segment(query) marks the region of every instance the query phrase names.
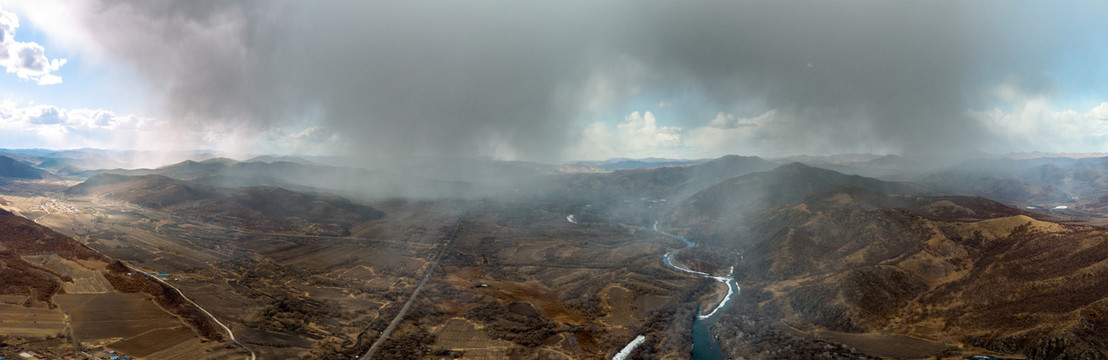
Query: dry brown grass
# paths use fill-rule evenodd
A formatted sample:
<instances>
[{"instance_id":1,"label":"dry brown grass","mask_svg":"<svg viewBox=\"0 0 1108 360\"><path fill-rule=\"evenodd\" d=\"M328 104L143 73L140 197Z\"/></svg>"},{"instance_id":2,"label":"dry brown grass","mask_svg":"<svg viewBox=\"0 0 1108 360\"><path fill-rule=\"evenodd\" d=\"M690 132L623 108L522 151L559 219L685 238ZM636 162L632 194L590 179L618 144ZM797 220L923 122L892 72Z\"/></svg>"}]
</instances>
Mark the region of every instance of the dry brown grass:
<instances>
[{"instance_id":1,"label":"dry brown grass","mask_svg":"<svg viewBox=\"0 0 1108 360\"><path fill-rule=\"evenodd\" d=\"M1058 233L1068 231L1065 227L1059 224L1055 223L1037 220L1024 215L1013 216L998 218L966 223L958 223L954 227L956 234L966 238L972 237L976 232L980 232L982 236L989 240L993 240L1003 238L1008 236L1018 227L1022 225L1030 224L1028 230L1040 233Z\"/></svg>"},{"instance_id":2,"label":"dry brown grass","mask_svg":"<svg viewBox=\"0 0 1108 360\"><path fill-rule=\"evenodd\" d=\"M434 331L436 338L435 346L439 348L465 352L465 358L484 359L503 359L511 343L507 341L490 339L486 333L471 322L460 318L451 318Z\"/></svg>"},{"instance_id":3,"label":"dry brown grass","mask_svg":"<svg viewBox=\"0 0 1108 360\"><path fill-rule=\"evenodd\" d=\"M609 310L608 316L604 317L603 321L613 326L622 327L628 327L633 324L638 323L631 305L633 299L630 291L624 288L617 286L609 286L602 294L606 306Z\"/></svg>"},{"instance_id":4,"label":"dry brown grass","mask_svg":"<svg viewBox=\"0 0 1108 360\"><path fill-rule=\"evenodd\" d=\"M100 261L75 261L62 258L53 253L48 255L32 256L23 257L26 261L72 278L73 282L65 282L61 284L64 292L70 294L93 293L103 293L114 292L109 281L103 276L102 272L107 264Z\"/></svg>"},{"instance_id":5,"label":"dry brown grass","mask_svg":"<svg viewBox=\"0 0 1108 360\"><path fill-rule=\"evenodd\" d=\"M578 313L567 308L560 302L558 293L535 282L506 282L489 282L490 288L501 294L497 298L513 301L521 301L530 303L545 317L558 322L580 324L585 322L584 318Z\"/></svg>"},{"instance_id":6,"label":"dry brown grass","mask_svg":"<svg viewBox=\"0 0 1108 360\"><path fill-rule=\"evenodd\" d=\"M858 334L829 331L817 331L815 336L853 347L863 353L887 358L906 359L920 359L933 357L949 347L941 342L930 341L903 335L888 335L873 333Z\"/></svg>"}]
</instances>

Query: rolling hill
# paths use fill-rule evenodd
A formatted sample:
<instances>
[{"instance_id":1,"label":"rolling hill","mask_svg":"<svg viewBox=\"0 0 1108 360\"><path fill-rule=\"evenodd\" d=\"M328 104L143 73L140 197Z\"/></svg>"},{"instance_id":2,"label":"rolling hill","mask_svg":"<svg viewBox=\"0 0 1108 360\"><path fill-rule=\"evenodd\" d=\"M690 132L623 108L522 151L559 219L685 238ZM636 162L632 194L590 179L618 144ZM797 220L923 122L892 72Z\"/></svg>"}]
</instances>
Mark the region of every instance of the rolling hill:
<instances>
[{"instance_id":1,"label":"rolling hill","mask_svg":"<svg viewBox=\"0 0 1108 360\"><path fill-rule=\"evenodd\" d=\"M929 190L910 183L890 182L854 175L848 175L799 163L792 163L767 171L738 176L706 188L677 205L675 211L678 216L672 218L671 227L697 230L691 230L699 238L712 238L719 234L732 232L744 223L744 218L750 213L785 204L799 204L809 197L836 187L848 186L862 189L895 194L931 194Z\"/></svg>"},{"instance_id":2,"label":"rolling hill","mask_svg":"<svg viewBox=\"0 0 1108 360\"><path fill-rule=\"evenodd\" d=\"M27 262L23 257L28 256L53 254L69 260L90 260L106 262L108 259L83 245L63 235L0 208L0 294L11 295L24 295L29 297L29 303L36 301L50 303L53 296L61 287L61 282L67 279L72 282L67 276Z\"/></svg>"},{"instance_id":3,"label":"rolling hill","mask_svg":"<svg viewBox=\"0 0 1108 360\"><path fill-rule=\"evenodd\" d=\"M810 336L871 340L854 342L858 346L872 345L872 340L904 335L941 349L951 344L980 347L1005 354L1021 354L1037 358L1108 358L1108 311L1108 240L1108 233L1097 227L1060 224L1044 217L979 197L940 196L914 185L846 175L792 163L772 171L747 175L710 187L680 204L670 221L697 239L702 239L715 250L689 253L710 261L738 263L735 271L764 292L766 299L757 305L763 312ZM741 324L721 322L725 334ZM719 258L728 252L743 255Z\"/></svg>"},{"instance_id":4,"label":"rolling hill","mask_svg":"<svg viewBox=\"0 0 1108 360\"><path fill-rule=\"evenodd\" d=\"M909 178L909 180L946 193L981 196L1014 205L1052 206L1060 204L1074 205L1091 203L1104 196L1108 196L1108 158L1052 158L1014 159L982 159L972 160L957 166Z\"/></svg>"},{"instance_id":5,"label":"rolling hill","mask_svg":"<svg viewBox=\"0 0 1108 360\"><path fill-rule=\"evenodd\" d=\"M776 167L776 163L757 157L746 157L731 155L692 165L618 170L610 173L565 175L553 180L554 192L567 197L609 199L635 199L640 198L676 200L684 198L721 181L749 173L768 170Z\"/></svg>"},{"instance_id":6,"label":"rolling hill","mask_svg":"<svg viewBox=\"0 0 1108 360\"><path fill-rule=\"evenodd\" d=\"M37 180L53 178L53 175L48 172L41 170L7 156L0 155L0 179L20 179Z\"/></svg>"},{"instance_id":7,"label":"rolling hill","mask_svg":"<svg viewBox=\"0 0 1108 360\"><path fill-rule=\"evenodd\" d=\"M85 181L66 190L66 195L93 195L102 196L146 207L159 208L172 206L182 203L218 197L219 195L214 189L159 175L129 176L104 173L92 176Z\"/></svg>"},{"instance_id":8,"label":"rolling hill","mask_svg":"<svg viewBox=\"0 0 1108 360\"><path fill-rule=\"evenodd\" d=\"M93 176L86 181L67 189L66 194L72 196L95 196L153 208L163 209L180 215L217 223L260 231L305 232L313 234L346 235L353 224L382 218L384 213L371 207L357 204L336 196L306 194L275 187L218 188L175 179L159 175L128 176L105 173Z\"/></svg>"}]
</instances>

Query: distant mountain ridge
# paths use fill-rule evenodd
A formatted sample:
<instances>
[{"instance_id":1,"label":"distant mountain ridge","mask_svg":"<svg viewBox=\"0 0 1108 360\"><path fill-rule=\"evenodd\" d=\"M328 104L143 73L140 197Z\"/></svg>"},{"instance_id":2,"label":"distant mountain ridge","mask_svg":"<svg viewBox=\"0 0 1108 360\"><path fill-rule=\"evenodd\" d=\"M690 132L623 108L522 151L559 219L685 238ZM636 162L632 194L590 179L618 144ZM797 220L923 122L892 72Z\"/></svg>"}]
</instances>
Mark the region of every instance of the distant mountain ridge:
<instances>
[{"instance_id":1,"label":"distant mountain ridge","mask_svg":"<svg viewBox=\"0 0 1108 360\"><path fill-rule=\"evenodd\" d=\"M674 200L682 199L718 182L748 173L771 169L776 166L773 162L757 157L747 157L730 155L723 157L690 165L618 170L608 173L562 175L554 180L554 185L570 196L586 196L663 199Z\"/></svg>"},{"instance_id":2,"label":"distant mountain ridge","mask_svg":"<svg viewBox=\"0 0 1108 360\"><path fill-rule=\"evenodd\" d=\"M688 165L701 163L709 160L706 159L678 159L656 158L644 158L640 159L626 158L614 158L601 161L580 161L569 164L565 166L563 171L571 172L582 171L611 171L641 168L651 168Z\"/></svg>"},{"instance_id":3,"label":"distant mountain ridge","mask_svg":"<svg viewBox=\"0 0 1108 360\"><path fill-rule=\"evenodd\" d=\"M159 175L128 176L108 173L94 175L85 181L66 190L66 195L100 195L146 207L158 208L171 206L187 202L218 197L219 195L213 189Z\"/></svg>"},{"instance_id":4,"label":"distant mountain ridge","mask_svg":"<svg viewBox=\"0 0 1108 360\"><path fill-rule=\"evenodd\" d=\"M708 187L687 199L675 209L677 216L674 226L683 227L696 227L717 214L731 220L720 223L739 223L741 218L749 213L784 204L797 204L812 196L836 187L851 187L891 194L909 194L913 195L934 194L930 190L911 183L891 182L855 175L848 175L795 162L763 172L757 172L736 177Z\"/></svg>"},{"instance_id":5,"label":"distant mountain ridge","mask_svg":"<svg viewBox=\"0 0 1108 360\"><path fill-rule=\"evenodd\" d=\"M1072 158L1065 157L1045 158L1025 159L983 159L968 161L960 165L906 179L943 192L962 195L977 195L1015 205L1028 205L1040 207L1052 207L1056 205L1067 205L1072 208L1084 204L1094 203L1098 199L1108 195L1108 157Z\"/></svg>"},{"instance_id":6,"label":"distant mountain ridge","mask_svg":"<svg viewBox=\"0 0 1108 360\"><path fill-rule=\"evenodd\" d=\"M160 175L129 176L114 174L98 174L79 184L69 188L65 194L72 196L97 196L147 207L161 209L214 222L263 231L309 231L315 234L346 235L354 224L384 217L384 213L374 208L333 196L306 194L275 187L263 187L221 188L179 180Z\"/></svg>"},{"instance_id":7,"label":"distant mountain ridge","mask_svg":"<svg viewBox=\"0 0 1108 360\"><path fill-rule=\"evenodd\" d=\"M38 180L52 178L53 175L45 171L36 168L7 156L0 155L0 179L6 178L17 179L21 179Z\"/></svg>"}]
</instances>

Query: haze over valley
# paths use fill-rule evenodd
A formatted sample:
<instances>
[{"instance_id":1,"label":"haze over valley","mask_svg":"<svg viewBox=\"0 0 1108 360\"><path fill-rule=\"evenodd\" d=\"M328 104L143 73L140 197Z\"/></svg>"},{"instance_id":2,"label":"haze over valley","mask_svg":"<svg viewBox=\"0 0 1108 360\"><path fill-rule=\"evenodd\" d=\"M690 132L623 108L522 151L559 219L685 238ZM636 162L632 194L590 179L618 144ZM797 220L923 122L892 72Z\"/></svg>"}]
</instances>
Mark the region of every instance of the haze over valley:
<instances>
[{"instance_id":1,"label":"haze over valley","mask_svg":"<svg viewBox=\"0 0 1108 360\"><path fill-rule=\"evenodd\" d=\"M0 358L145 359L913 359L1108 359L1108 80L1103 3L1070 3L1054 6L992 2L801 1L702 3L639 1L550 3L388 2L0 0L0 160Z\"/></svg>"}]
</instances>

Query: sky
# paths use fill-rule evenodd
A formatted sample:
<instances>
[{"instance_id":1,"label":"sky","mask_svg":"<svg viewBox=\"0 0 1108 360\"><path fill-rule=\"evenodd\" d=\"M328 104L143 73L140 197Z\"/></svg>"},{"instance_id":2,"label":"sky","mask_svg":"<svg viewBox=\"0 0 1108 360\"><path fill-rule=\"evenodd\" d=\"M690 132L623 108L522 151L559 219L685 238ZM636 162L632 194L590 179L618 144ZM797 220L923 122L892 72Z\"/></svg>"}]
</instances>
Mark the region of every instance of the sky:
<instances>
[{"instance_id":1,"label":"sky","mask_svg":"<svg viewBox=\"0 0 1108 360\"><path fill-rule=\"evenodd\" d=\"M708 158L731 154L769 157L858 153L954 157L983 152L1108 152L1108 41L1107 2L953 1L573 1L541 2L499 1L65 0L0 0L0 129L0 148L184 150L205 149L234 154L334 155L348 157L472 157L549 162L627 157Z\"/></svg>"}]
</instances>

